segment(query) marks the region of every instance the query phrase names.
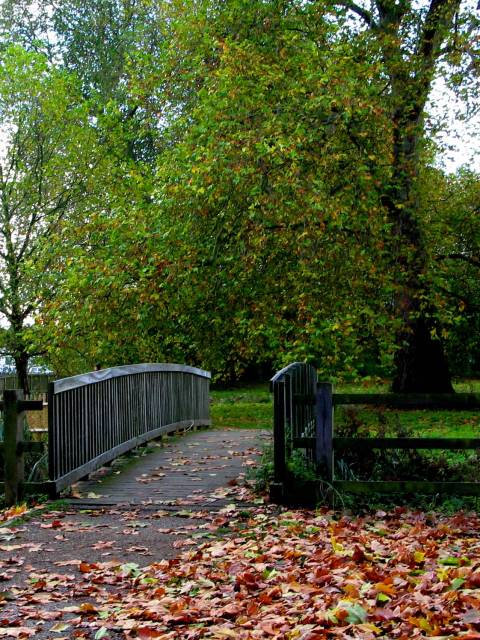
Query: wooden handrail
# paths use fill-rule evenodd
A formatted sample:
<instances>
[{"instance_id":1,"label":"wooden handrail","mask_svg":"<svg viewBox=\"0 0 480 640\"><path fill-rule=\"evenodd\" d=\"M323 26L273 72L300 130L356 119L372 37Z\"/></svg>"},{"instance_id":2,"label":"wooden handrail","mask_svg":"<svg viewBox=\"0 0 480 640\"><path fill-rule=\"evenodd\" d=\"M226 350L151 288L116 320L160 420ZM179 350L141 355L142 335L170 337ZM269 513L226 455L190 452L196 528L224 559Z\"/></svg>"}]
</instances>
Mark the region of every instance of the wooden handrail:
<instances>
[{"instance_id":1,"label":"wooden handrail","mask_svg":"<svg viewBox=\"0 0 480 640\"><path fill-rule=\"evenodd\" d=\"M210 379L212 373L192 366L169 363L145 363L143 364L125 365L116 367L103 369L58 380L53 383L53 393L58 393L101 382L119 377L145 373L161 372L165 373L186 373Z\"/></svg>"}]
</instances>

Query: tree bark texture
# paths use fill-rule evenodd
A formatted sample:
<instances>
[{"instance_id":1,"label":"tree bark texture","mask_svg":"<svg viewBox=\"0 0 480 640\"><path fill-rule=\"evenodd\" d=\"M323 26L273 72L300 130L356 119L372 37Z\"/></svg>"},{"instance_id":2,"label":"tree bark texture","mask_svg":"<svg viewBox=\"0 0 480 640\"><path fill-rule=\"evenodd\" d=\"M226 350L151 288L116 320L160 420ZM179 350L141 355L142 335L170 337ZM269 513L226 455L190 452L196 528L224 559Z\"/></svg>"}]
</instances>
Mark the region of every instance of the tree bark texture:
<instances>
[{"instance_id":1,"label":"tree bark texture","mask_svg":"<svg viewBox=\"0 0 480 640\"><path fill-rule=\"evenodd\" d=\"M21 354L16 354L14 358L20 388L22 389L25 395L29 394L28 367L29 355L24 352L19 353Z\"/></svg>"},{"instance_id":2,"label":"tree bark texture","mask_svg":"<svg viewBox=\"0 0 480 640\"><path fill-rule=\"evenodd\" d=\"M441 46L447 37L460 4L459 0L432 0L419 32L414 55L410 60L415 69L404 62L405 52L401 39L402 20L408 13L409 3L377 0L379 23L376 27L383 35L382 55L390 81L390 96L392 127L392 173L389 188L382 199L391 224L391 251L395 276L395 311L399 324L396 340L397 349L394 360L395 369L392 389L397 392L453 392L450 373L437 325L435 310L429 298L427 269L428 265L426 247L418 217L417 181L421 162L421 145L425 138L424 110L430 91Z\"/></svg>"}]
</instances>

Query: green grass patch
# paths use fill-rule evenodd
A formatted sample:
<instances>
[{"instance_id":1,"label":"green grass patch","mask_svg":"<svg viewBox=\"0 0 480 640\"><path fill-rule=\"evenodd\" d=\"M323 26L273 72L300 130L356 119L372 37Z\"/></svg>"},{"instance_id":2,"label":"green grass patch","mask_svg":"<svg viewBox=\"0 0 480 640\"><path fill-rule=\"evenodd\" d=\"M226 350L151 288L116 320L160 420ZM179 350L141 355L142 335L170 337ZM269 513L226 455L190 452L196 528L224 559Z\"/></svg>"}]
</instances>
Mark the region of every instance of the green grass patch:
<instances>
[{"instance_id":1,"label":"green grass patch","mask_svg":"<svg viewBox=\"0 0 480 640\"><path fill-rule=\"evenodd\" d=\"M413 437L475 438L480 436L480 412L470 411L442 410L408 410L352 408L347 411L340 407L335 410L335 424L338 430L343 426L346 414L355 413L359 422L361 422L370 436L385 435L392 437L399 435L408 434ZM386 433L379 432L379 423L387 424ZM362 436L367 438L367 432Z\"/></svg>"},{"instance_id":2,"label":"green grass patch","mask_svg":"<svg viewBox=\"0 0 480 640\"><path fill-rule=\"evenodd\" d=\"M407 430L412 431L414 435L419 437L472 438L478 437L480 432L480 413L472 411L436 410L424 410L420 411L398 411L397 414L400 425Z\"/></svg>"},{"instance_id":3,"label":"green grass patch","mask_svg":"<svg viewBox=\"0 0 480 640\"><path fill-rule=\"evenodd\" d=\"M467 393L480 393L480 380L468 379L463 380L457 380L453 381L453 385L456 392Z\"/></svg>"},{"instance_id":4,"label":"green grass patch","mask_svg":"<svg viewBox=\"0 0 480 640\"><path fill-rule=\"evenodd\" d=\"M372 379L374 380L369 379L359 382L345 382L334 385L334 392L343 393L386 393L390 391L390 381L386 380ZM461 380L453 380L453 386L455 391L459 393L480 393L480 379L463 379Z\"/></svg>"},{"instance_id":5,"label":"green grass patch","mask_svg":"<svg viewBox=\"0 0 480 640\"><path fill-rule=\"evenodd\" d=\"M249 386L236 389L216 390L211 391L211 416L214 428L238 428L271 429L273 417L273 403L268 384Z\"/></svg>"},{"instance_id":6,"label":"green grass patch","mask_svg":"<svg viewBox=\"0 0 480 640\"><path fill-rule=\"evenodd\" d=\"M346 382L338 383L333 386L333 391L337 393L385 393L389 392L390 382L385 380L366 380L359 382Z\"/></svg>"},{"instance_id":7,"label":"green grass patch","mask_svg":"<svg viewBox=\"0 0 480 640\"><path fill-rule=\"evenodd\" d=\"M273 418L273 402L268 383L211 391L211 415L214 427L271 429ZM388 410L389 421L396 424L400 431L407 431L415 436L434 437L477 437L480 425L480 412L437 410L414 410L410 411ZM385 393L389 391L389 381L368 380L360 383L345 383L336 385L334 391L341 393ZM455 390L459 392L480 393L480 380L454 381ZM375 410L363 409L358 412L364 423L372 426L372 436L376 433L374 426L378 421ZM336 423L340 425L342 421L341 409L336 411Z\"/></svg>"},{"instance_id":8,"label":"green grass patch","mask_svg":"<svg viewBox=\"0 0 480 640\"><path fill-rule=\"evenodd\" d=\"M413 437L419 437L472 438L479 437L480 429L480 411L439 410L407 410L363 408L358 407L354 410L358 416L358 420L364 425L371 436L380 435L378 427L379 423L387 424L387 432L382 434L391 436L408 434ZM389 382L368 381L363 383L350 383L335 386L334 391L341 393L385 393L389 391ZM454 382L455 391L461 393L480 393L480 380L463 380ZM335 413L335 423L340 429L344 423L344 408L338 408Z\"/></svg>"}]
</instances>

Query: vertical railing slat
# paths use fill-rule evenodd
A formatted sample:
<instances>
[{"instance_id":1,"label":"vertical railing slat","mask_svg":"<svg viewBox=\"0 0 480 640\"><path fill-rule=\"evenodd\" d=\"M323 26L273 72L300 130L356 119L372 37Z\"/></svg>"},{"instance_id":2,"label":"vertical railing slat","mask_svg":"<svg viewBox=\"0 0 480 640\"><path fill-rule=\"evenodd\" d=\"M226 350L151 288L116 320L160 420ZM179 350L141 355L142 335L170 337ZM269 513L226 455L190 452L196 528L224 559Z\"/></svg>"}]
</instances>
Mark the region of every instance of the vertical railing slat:
<instances>
[{"instance_id":1,"label":"vertical railing slat","mask_svg":"<svg viewBox=\"0 0 480 640\"><path fill-rule=\"evenodd\" d=\"M332 383L318 383L317 387L316 402L316 461L321 471L323 479L328 482L332 482L334 477L333 471L334 467L333 452L333 416L332 387Z\"/></svg>"}]
</instances>

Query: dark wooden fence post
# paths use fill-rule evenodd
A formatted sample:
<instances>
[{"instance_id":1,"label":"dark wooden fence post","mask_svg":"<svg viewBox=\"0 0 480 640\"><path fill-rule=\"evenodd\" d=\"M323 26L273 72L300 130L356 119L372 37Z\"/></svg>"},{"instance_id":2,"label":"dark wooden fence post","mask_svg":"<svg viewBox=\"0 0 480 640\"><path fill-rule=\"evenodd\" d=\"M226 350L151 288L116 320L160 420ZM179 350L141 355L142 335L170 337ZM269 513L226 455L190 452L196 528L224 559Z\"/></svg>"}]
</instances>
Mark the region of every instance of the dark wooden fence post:
<instances>
[{"instance_id":1,"label":"dark wooden fence post","mask_svg":"<svg viewBox=\"0 0 480 640\"><path fill-rule=\"evenodd\" d=\"M4 414L4 457L5 479L5 499L7 506L12 506L23 497L24 471L24 458L23 451L19 444L23 439L24 411L19 409L19 404L23 399L23 391L19 390L6 390L3 392Z\"/></svg>"},{"instance_id":2,"label":"dark wooden fence post","mask_svg":"<svg viewBox=\"0 0 480 640\"><path fill-rule=\"evenodd\" d=\"M49 480L48 487L48 495L50 499L56 499L60 496L60 492L57 490L55 481L56 475L56 465L58 464L56 446L56 442L54 426L54 417L55 413L54 404L55 400L54 389L54 383L49 381L48 386L47 398L48 408L48 476Z\"/></svg>"},{"instance_id":3,"label":"dark wooden fence post","mask_svg":"<svg viewBox=\"0 0 480 640\"><path fill-rule=\"evenodd\" d=\"M272 498L276 501L281 502L284 494L284 486L286 473L285 426L285 401L286 385L285 381L279 381L274 383L273 387L274 397L274 422L273 426L274 466L274 481L270 488Z\"/></svg>"},{"instance_id":4,"label":"dark wooden fence post","mask_svg":"<svg viewBox=\"0 0 480 640\"><path fill-rule=\"evenodd\" d=\"M322 478L328 482L333 482L333 416L332 387L332 383L318 383L316 397L316 461L321 471Z\"/></svg>"}]
</instances>

